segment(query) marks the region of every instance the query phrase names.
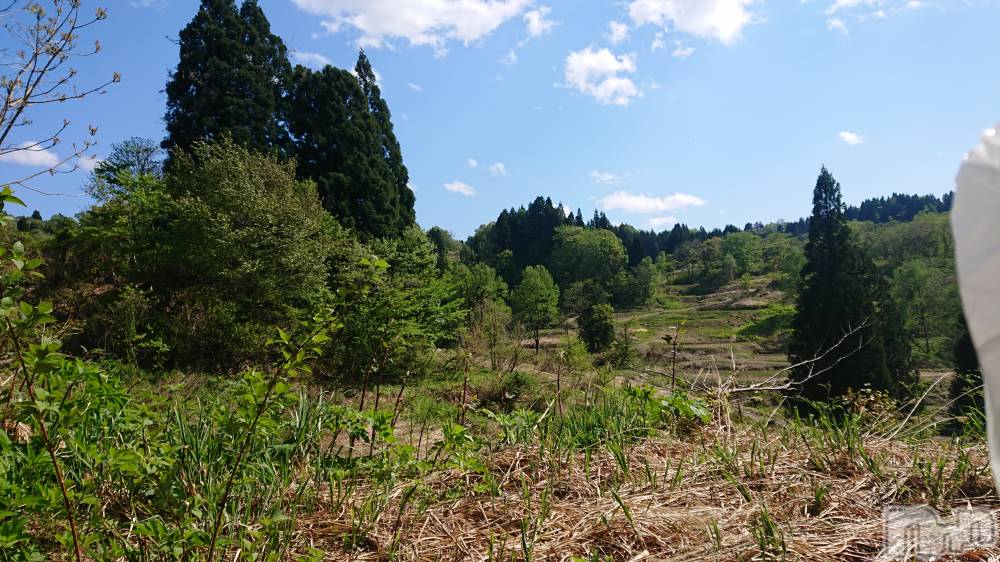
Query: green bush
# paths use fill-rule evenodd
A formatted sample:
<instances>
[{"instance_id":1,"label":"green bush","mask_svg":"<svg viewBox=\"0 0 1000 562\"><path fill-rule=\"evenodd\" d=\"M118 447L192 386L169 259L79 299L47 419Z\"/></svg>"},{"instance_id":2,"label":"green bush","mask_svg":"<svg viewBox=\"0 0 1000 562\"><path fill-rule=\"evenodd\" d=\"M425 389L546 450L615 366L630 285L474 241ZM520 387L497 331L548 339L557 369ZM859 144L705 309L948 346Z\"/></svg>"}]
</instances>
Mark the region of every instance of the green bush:
<instances>
[{"instance_id":1,"label":"green bush","mask_svg":"<svg viewBox=\"0 0 1000 562\"><path fill-rule=\"evenodd\" d=\"M68 342L71 348L100 348L120 358L141 360L147 368L160 365L232 369L245 361L262 359L265 325L286 325L301 312L330 300L326 269L338 238L343 238L335 222L323 209L311 183L296 181L294 167L269 156L258 155L224 140L218 143L197 143L191 156L177 155L167 177L118 173L104 203L81 215L79 226L68 240L59 241L64 259L54 261L59 270L50 272L50 279L80 293L100 287L100 299L81 298L80 316L86 323L80 333ZM155 354L137 347L156 341Z\"/></svg>"},{"instance_id":2,"label":"green bush","mask_svg":"<svg viewBox=\"0 0 1000 562\"><path fill-rule=\"evenodd\" d=\"M589 352L597 353L608 349L615 340L615 329L612 306L605 304L593 305L581 314L578 319L580 338L585 344Z\"/></svg>"}]
</instances>

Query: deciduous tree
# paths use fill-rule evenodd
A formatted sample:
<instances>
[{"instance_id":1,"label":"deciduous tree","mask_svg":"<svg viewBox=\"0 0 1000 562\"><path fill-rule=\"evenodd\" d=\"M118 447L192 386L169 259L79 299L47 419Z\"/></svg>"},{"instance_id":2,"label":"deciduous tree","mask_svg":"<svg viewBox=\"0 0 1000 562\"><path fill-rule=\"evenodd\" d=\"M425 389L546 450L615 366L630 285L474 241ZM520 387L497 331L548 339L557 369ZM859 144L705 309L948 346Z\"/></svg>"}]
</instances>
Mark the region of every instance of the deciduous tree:
<instances>
[{"instance_id":1,"label":"deciduous tree","mask_svg":"<svg viewBox=\"0 0 1000 562\"><path fill-rule=\"evenodd\" d=\"M528 266L523 272L521 282L514 291L511 297L513 310L516 318L533 332L536 352L539 348L539 331L553 324L558 314L559 289L547 269L543 266Z\"/></svg>"}]
</instances>

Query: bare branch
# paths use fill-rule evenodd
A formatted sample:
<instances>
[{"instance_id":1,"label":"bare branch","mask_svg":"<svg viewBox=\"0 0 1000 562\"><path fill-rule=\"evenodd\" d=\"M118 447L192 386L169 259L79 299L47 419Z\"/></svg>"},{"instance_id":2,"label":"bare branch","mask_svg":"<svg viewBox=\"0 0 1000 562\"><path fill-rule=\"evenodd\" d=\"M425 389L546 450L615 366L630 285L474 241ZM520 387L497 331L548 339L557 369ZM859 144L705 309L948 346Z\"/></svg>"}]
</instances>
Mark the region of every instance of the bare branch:
<instances>
[{"instance_id":1,"label":"bare branch","mask_svg":"<svg viewBox=\"0 0 1000 562\"><path fill-rule=\"evenodd\" d=\"M729 394L769 391L786 391L828 372L844 360L859 352L868 342L860 339L858 345L847 354L836 357L833 363L818 371L813 370L817 364L828 357L842 346L849 339L871 325L871 321L867 319L858 326L847 331L830 347L812 359L806 360L781 369L764 381L743 388L732 388L725 390ZM782 384L774 384L776 380L783 374L805 366L810 366L810 373L800 381L788 381ZM773 383L775 386L766 386Z\"/></svg>"},{"instance_id":2,"label":"bare branch","mask_svg":"<svg viewBox=\"0 0 1000 562\"><path fill-rule=\"evenodd\" d=\"M12 134L32 124L25 114L32 107L79 100L91 95L104 93L109 85L120 82L120 74L114 73L111 78L96 85L80 88L75 82L78 71L68 66L73 58L91 56L101 51L100 42L95 42L91 48L82 48L78 43L80 31L107 18L105 9L97 8L92 17L82 17L80 0L49 0L45 3L29 0L9 0L0 10L0 25L9 37L5 43L15 46L0 50L5 60L0 65L4 72L0 77L0 156L9 158L19 152L46 152L62 142L60 137L71 124L66 118L57 129L39 140L15 141ZM39 193L45 193L32 187L29 182L45 174L53 175L73 172L80 166L75 162L67 168L69 162L79 160L96 142L88 139L74 146L72 154L49 165L43 162L44 169L21 178L0 180L0 185L17 185ZM90 137L96 133L96 128L90 127Z\"/></svg>"}]
</instances>

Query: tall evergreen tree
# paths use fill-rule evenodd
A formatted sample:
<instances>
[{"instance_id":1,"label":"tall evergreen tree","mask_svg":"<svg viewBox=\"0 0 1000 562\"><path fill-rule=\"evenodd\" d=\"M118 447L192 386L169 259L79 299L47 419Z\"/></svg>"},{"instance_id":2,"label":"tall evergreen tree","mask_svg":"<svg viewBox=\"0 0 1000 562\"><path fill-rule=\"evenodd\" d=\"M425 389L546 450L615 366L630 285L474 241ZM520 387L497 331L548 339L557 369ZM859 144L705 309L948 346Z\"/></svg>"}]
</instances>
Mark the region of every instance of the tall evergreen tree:
<instances>
[{"instance_id":1,"label":"tall evergreen tree","mask_svg":"<svg viewBox=\"0 0 1000 562\"><path fill-rule=\"evenodd\" d=\"M179 35L180 59L166 86L167 101L166 126L168 135L162 144L164 148L189 150L196 140L215 139L228 135L238 144L255 151L269 153L280 152L284 148L285 134L280 118L283 88L290 68L282 40L270 32L268 21L255 0L247 0L238 11L234 0L202 0L198 13Z\"/></svg>"},{"instance_id":2,"label":"tall evergreen tree","mask_svg":"<svg viewBox=\"0 0 1000 562\"><path fill-rule=\"evenodd\" d=\"M414 223L415 219L414 203L416 198L408 185L408 171L404 164L400 145L394 133L391 121L391 113L381 94L374 71L363 50L360 50L354 73L368 102L369 110L377 123L382 154L392 176L391 180L398 194L398 222L400 230Z\"/></svg>"},{"instance_id":3,"label":"tall evergreen tree","mask_svg":"<svg viewBox=\"0 0 1000 562\"><path fill-rule=\"evenodd\" d=\"M400 194L395 185L395 179L384 156L378 124L369 110L367 101L356 78L350 72L328 66L317 72L297 65L291 82L288 121L298 162L298 175L315 181L324 206L345 225L355 229L364 237L391 237L401 235L405 224L400 219Z\"/></svg>"},{"instance_id":4,"label":"tall evergreen tree","mask_svg":"<svg viewBox=\"0 0 1000 562\"><path fill-rule=\"evenodd\" d=\"M632 237L632 240L628 247L628 253L629 267L636 267L642 259L646 256L639 236Z\"/></svg>"},{"instance_id":5,"label":"tall evergreen tree","mask_svg":"<svg viewBox=\"0 0 1000 562\"><path fill-rule=\"evenodd\" d=\"M812 361L793 370L792 380L800 383L795 393L808 400L823 400L869 384L875 389L888 391L898 396L912 380L909 344L900 330L898 312L888 296L886 285L869 258L852 243L844 215L840 186L824 166L815 185L808 243L805 250L807 262L803 270L797 311L793 324L793 333L789 346L789 358L793 364Z\"/></svg>"}]
</instances>

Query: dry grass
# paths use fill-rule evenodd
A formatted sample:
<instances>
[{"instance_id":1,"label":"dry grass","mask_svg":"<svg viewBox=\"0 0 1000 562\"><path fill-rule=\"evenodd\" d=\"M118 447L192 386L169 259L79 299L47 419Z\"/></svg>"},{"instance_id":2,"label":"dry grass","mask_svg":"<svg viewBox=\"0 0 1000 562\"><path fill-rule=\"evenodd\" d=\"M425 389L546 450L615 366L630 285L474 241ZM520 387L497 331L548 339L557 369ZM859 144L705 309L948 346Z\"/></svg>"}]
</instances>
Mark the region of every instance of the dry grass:
<instances>
[{"instance_id":1,"label":"dry grass","mask_svg":"<svg viewBox=\"0 0 1000 562\"><path fill-rule=\"evenodd\" d=\"M665 435L639 443L627 452L629 472L623 475L620 463L606 450L594 451L588 460L585 452L557 453L537 447L510 447L484 457L491 475L496 479L495 494L471 492L483 476L456 470L434 472L419 481L419 501L401 501L415 481L399 483L388 493L387 507L368 530L359 548L345 550L342 538L351 528L352 509L358 509L366 490L361 486L354 501L335 513L321 510L299 519L297 544L325 550L328 560L570 560L575 556L588 560L597 553L614 560L874 560L883 546L882 509L889 504L934 502L941 508L971 504L1000 508L986 469L951 485L937 502L931 485L913 471L917 460L948 458L944 475L956 471L952 445L941 439L928 439L916 446L870 432L863 437L867 457L879 460L875 471L859 456L842 451L833 453L833 461L822 471L810 460L813 450L791 432L750 426L724 427L716 425L678 436ZM971 465L983 469L987 462L984 444L962 447ZM766 511L777 525L762 545L753 532L762 530L761 515ZM998 553L966 553L971 561ZM817 503L817 489L827 491Z\"/></svg>"}]
</instances>

